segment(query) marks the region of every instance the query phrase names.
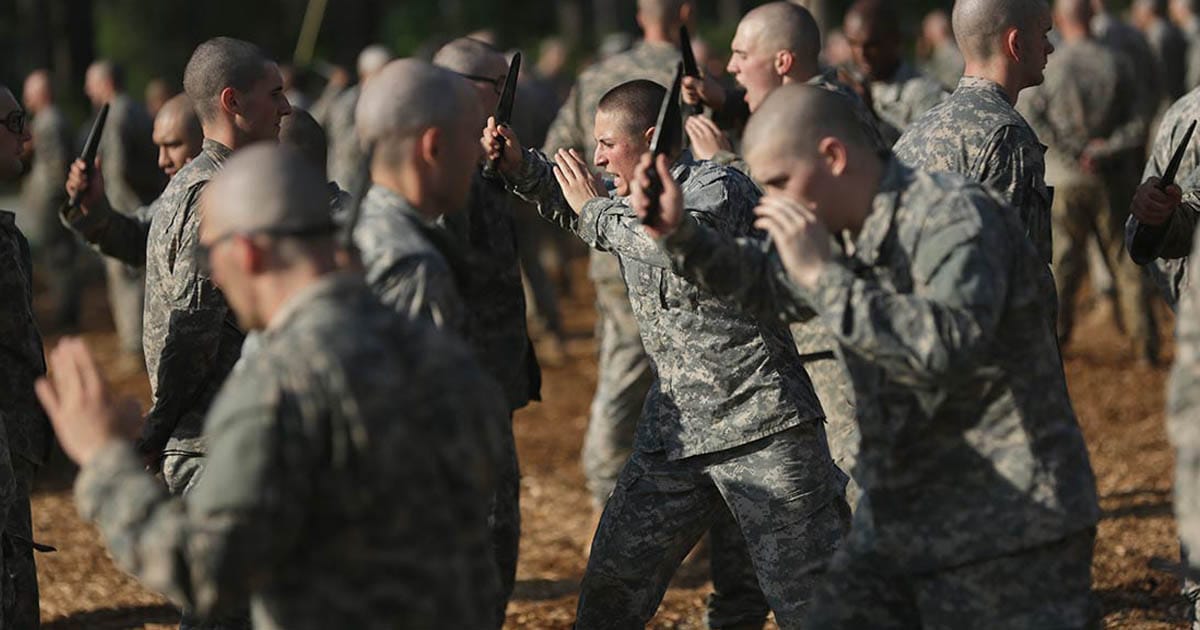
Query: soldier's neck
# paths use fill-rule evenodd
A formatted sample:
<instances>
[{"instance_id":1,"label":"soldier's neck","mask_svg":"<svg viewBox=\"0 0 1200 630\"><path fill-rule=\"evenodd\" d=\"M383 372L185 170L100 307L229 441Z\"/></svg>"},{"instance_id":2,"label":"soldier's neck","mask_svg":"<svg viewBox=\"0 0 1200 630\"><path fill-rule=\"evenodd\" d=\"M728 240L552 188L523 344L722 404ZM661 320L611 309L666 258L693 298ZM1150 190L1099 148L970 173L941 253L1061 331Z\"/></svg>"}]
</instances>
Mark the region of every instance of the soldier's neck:
<instances>
[{"instance_id":1,"label":"soldier's neck","mask_svg":"<svg viewBox=\"0 0 1200 630\"><path fill-rule=\"evenodd\" d=\"M964 70L964 77L972 77L987 80L999 85L1010 105L1015 105L1020 91L1026 87L1019 80L1016 72L1013 72L1006 64L978 64L968 62Z\"/></svg>"},{"instance_id":2,"label":"soldier's neck","mask_svg":"<svg viewBox=\"0 0 1200 630\"><path fill-rule=\"evenodd\" d=\"M427 222L432 222L446 212L437 201L437 197L433 192L432 187L421 177L410 169L402 169L400 173L378 168L372 168L372 183L383 187L402 197Z\"/></svg>"}]
</instances>

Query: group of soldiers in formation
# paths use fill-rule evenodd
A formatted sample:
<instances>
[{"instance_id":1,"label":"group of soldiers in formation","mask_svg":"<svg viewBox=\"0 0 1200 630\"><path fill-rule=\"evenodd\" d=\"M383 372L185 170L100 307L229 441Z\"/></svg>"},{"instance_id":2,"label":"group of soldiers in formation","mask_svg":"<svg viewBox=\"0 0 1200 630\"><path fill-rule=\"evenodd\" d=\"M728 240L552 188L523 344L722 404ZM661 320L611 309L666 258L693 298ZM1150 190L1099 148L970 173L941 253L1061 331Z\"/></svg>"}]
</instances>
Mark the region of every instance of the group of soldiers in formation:
<instances>
[{"instance_id":1,"label":"group of soldiers in formation","mask_svg":"<svg viewBox=\"0 0 1200 630\"><path fill-rule=\"evenodd\" d=\"M183 608L182 628L500 628L514 586L519 536L519 476L511 414L540 396L540 372L527 327L517 209L524 206L589 247L599 315L599 379L582 458L599 517L579 595L576 628L639 628L653 617L674 572L701 537L711 535L710 628L761 628L770 612L782 628L1086 628L1100 623L1090 584L1098 511L1095 481L1061 363L1081 277L1106 278L1137 360L1158 359L1149 277L1180 313L1168 422L1177 453L1176 508L1183 547L1200 548L1200 290L1189 283L1192 237L1200 211L1200 143L1190 142L1172 186L1158 180L1200 107L1200 61L1200 1L1136 0L1130 26L1094 0L964 0L925 21L930 75L904 60L895 1L858 0L828 39L801 3L768 2L738 23L727 70L737 85L707 73L682 79L682 102L700 110L649 152L679 59L679 30L694 18L691 0L638 0L642 40L584 70L541 139L493 118L509 65L504 53L473 37L450 41L427 62L370 46L359 58L360 83L306 112L290 104L279 66L254 44L222 36L198 45L185 68L183 90L151 118L123 92L119 67L100 61L86 73L88 98L111 107L98 162L72 161L71 136L42 71L25 83L25 109L0 85L0 179L15 180L32 130L34 157L26 203L54 208L41 230L46 259L67 266L80 239L105 256L115 322L126 350L143 353L154 402L146 414L114 395L85 344L67 337L46 356L33 314L31 252L11 213L0 213L0 377L2 627L39 625L29 486L54 437L81 469L74 489L81 514L97 524L117 564ZM70 321L77 280L55 280L60 317ZM832 65L835 39L849 50L849 66Z\"/></svg>"}]
</instances>

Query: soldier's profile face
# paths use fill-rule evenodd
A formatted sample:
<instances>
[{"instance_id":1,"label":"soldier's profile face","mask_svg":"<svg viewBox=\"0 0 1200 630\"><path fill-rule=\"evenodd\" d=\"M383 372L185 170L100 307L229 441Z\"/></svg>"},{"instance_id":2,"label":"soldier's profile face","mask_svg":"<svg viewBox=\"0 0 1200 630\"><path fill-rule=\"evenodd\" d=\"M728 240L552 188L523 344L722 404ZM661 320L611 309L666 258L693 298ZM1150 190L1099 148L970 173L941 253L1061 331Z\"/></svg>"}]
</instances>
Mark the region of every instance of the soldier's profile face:
<instances>
[{"instance_id":1,"label":"soldier's profile face","mask_svg":"<svg viewBox=\"0 0 1200 630\"><path fill-rule=\"evenodd\" d=\"M758 35L758 30L754 25L743 22L739 27L731 46L732 52L727 69L746 90L745 100L751 111L755 111L768 94L782 83L782 79L775 70L775 56L777 51L768 51L761 43L761 39Z\"/></svg>"},{"instance_id":2,"label":"soldier's profile face","mask_svg":"<svg viewBox=\"0 0 1200 630\"><path fill-rule=\"evenodd\" d=\"M612 175L617 195L626 196L630 194L629 182L641 157L650 148L644 133L638 133L629 129L621 112L608 112L601 110L596 113L594 132L596 151L594 158L594 165Z\"/></svg>"},{"instance_id":3,"label":"soldier's profile face","mask_svg":"<svg viewBox=\"0 0 1200 630\"><path fill-rule=\"evenodd\" d=\"M291 107L284 93L282 78L277 65L269 61L264 68L264 76L249 90L238 95L242 110L239 116L239 125L244 133L255 141L269 140L274 141L278 139L280 124L283 117L291 113Z\"/></svg>"},{"instance_id":4,"label":"soldier's profile face","mask_svg":"<svg viewBox=\"0 0 1200 630\"><path fill-rule=\"evenodd\" d=\"M900 62L900 44L898 35L892 32L893 28L874 23L857 14L851 14L845 19L844 33L851 50L856 66L871 80L886 80L895 72Z\"/></svg>"},{"instance_id":5,"label":"soldier's profile face","mask_svg":"<svg viewBox=\"0 0 1200 630\"><path fill-rule=\"evenodd\" d=\"M1044 80L1044 72L1049 56L1053 53L1054 48L1048 37L1053 26L1053 19L1048 5L1041 13L1033 29L1028 29L1027 33L1022 34L1021 39L1028 41L1023 47L1030 52L1025 53L1026 59L1022 60L1029 77L1028 85L1033 86L1040 85Z\"/></svg>"},{"instance_id":6,"label":"soldier's profile face","mask_svg":"<svg viewBox=\"0 0 1200 630\"><path fill-rule=\"evenodd\" d=\"M0 181L15 180L21 173L23 169L21 158L24 143L30 139L28 125L15 125L21 130L15 131L6 124L0 124ZM0 121L21 118L23 113L14 96L6 89L0 87Z\"/></svg>"}]
</instances>

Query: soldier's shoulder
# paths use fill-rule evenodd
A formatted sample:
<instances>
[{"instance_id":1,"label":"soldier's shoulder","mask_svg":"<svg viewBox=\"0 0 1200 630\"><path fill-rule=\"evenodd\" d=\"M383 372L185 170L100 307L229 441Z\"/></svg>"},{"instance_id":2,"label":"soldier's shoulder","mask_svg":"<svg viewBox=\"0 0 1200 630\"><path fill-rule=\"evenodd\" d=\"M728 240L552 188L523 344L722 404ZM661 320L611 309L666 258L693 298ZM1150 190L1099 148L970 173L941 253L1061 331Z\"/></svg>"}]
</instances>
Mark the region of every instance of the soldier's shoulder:
<instances>
[{"instance_id":1,"label":"soldier's shoulder","mask_svg":"<svg viewBox=\"0 0 1200 630\"><path fill-rule=\"evenodd\" d=\"M1178 124L1183 118L1196 118L1200 113L1200 87L1190 91L1181 97L1170 106L1164 114L1162 124L1164 128L1169 124Z\"/></svg>"}]
</instances>

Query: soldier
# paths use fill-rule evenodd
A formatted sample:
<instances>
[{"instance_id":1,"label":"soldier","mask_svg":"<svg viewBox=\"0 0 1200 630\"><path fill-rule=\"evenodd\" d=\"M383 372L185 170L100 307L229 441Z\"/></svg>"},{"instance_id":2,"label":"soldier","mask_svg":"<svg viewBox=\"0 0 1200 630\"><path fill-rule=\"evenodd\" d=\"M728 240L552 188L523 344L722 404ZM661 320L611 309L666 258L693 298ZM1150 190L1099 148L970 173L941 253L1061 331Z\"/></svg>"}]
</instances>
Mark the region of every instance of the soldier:
<instances>
[{"instance_id":1,"label":"soldier","mask_svg":"<svg viewBox=\"0 0 1200 630\"><path fill-rule=\"evenodd\" d=\"M1086 242L1094 233L1114 276L1121 315L1138 360L1152 364L1157 360L1158 345L1157 330L1145 291L1142 274L1123 251L1123 228L1126 218L1125 200L1132 198L1136 180L1136 169L1149 122L1138 98L1132 70L1125 59L1096 43L1090 33L1091 7L1087 0L1056 0L1054 25L1064 41L1047 66L1045 84L1023 95L1020 107L1047 146L1047 180L1057 187L1052 212L1054 227L1053 267L1059 294L1059 338L1065 346L1073 331L1075 295L1086 271Z\"/></svg>"},{"instance_id":2,"label":"soldier","mask_svg":"<svg viewBox=\"0 0 1200 630\"><path fill-rule=\"evenodd\" d=\"M1156 67L1161 70L1165 95L1168 102L1173 102L1185 94L1187 47L1187 42L1182 33L1167 17L1167 0L1135 0L1132 4L1132 21L1145 36L1156 59Z\"/></svg>"},{"instance_id":3,"label":"soldier","mask_svg":"<svg viewBox=\"0 0 1200 630\"><path fill-rule=\"evenodd\" d=\"M327 191L330 209L335 221L340 224L347 218L344 214L350 203L350 193L340 188L337 183L328 180L327 165L328 145L325 131L310 113L302 109L293 109L290 115L281 120L279 139L280 143L294 147L305 157L327 183Z\"/></svg>"},{"instance_id":4,"label":"soldier","mask_svg":"<svg viewBox=\"0 0 1200 630\"><path fill-rule=\"evenodd\" d=\"M757 318L671 274L625 203L636 160L648 147L665 89L649 80L635 80L611 89L598 103L594 127L598 145L594 164L613 176L613 197L574 151L560 151L552 163L536 151L522 152L516 134L490 120L482 141L516 193L537 204L543 217L575 233L589 245L618 255L638 324L656 374L639 424L635 448L600 519L581 589L577 628L642 628L651 619L677 566L715 518L730 509L743 535L763 592L782 628L799 627L815 579L804 567L824 562L840 540L849 513L843 497L846 479L828 454L821 408L785 325ZM723 233L741 237L752 232L750 209L759 196L752 182L737 170L688 158L677 144L666 148L676 162L666 176L683 182L690 212ZM722 543L714 534L714 549Z\"/></svg>"},{"instance_id":5,"label":"soldier","mask_svg":"<svg viewBox=\"0 0 1200 630\"><path fill-rule=\"evenodd\" d=\"M28 243L17 227L14 213L0 210L0 293L3 297L0 335L0 413L0 521L3 525L3 535L0 539L0 580L4 595L0 608L0 625L7 628L37 628L39 624L39 607L30 500L33 477L48 456L51 443L50 426L31 389L35 380L45 373L42 340L34 319L33 302L32 262ZM27 117L8 88L0 84L0 181L14 181L21 173L23 144L31 139L26 126Z\"/></svg>"},{"instance_id":6,"label":"soldier","mask_svg":"<svg viewBox=\"0 0 1200 630\"><path fill-rule=\"evenodd\" d=\"M858 113L866 129L876 138L881 151L886 147L872 114L857 96L828 73L819 73L818 57L821 46L817 24L807 9L788 2L773 2L758 7L744 16L736 31L729 69L746 89L741 99L751 112L757 109L769 93L781 85L801 83L815 86L843 96ZM793 324L792 332L805 369L812 381L826 415L828 439L834 462L845 472L851 475L859 440L855 423L853 393L843 366L837 355L837 344L818 321ZM691 116L686 123L694 154L703 159L715 125L703 117ZM726 150L720 150L711 159L717 163L728 164L751 176L749 169L742 158ZM852 481L847 486L846 499L853 509L859 498L858 485ZM689 84L697 97L708 82L689 79Z\"/></svg>"},{"instance_id":7,"label":"soldier","mask_svg":"<svg viewBox=\"0 0 1200 630\"><path fill-rule=\"evenodd\" d=\"M652 377L651 371L616 259L612 255L594 250L590 254L589 277L595 285L598 322L598 383L591 407L581 457L595 513L599 513L613 490L618 474L631 452L635 429ZM660 84L668 84L680 59L677 41L679 26L690 20L693 6L690 0L638 0L638 21L643 31L643 39L627 52L609 58L585 71L579 78L550 128L543 150L548 155L554 155L561 149L574 149L584 155L594 155L597 145L592 132L597 102L609 89L629 80L648 79Z\"/></svg>"},{"instance_id":8,"label":"soldier","mask_svg":"<svg viewBox=\"0 0 1200 630\"><path fill-rule=\"evenodd\" d=\"M85 92L96 109L108 102L110 109L98 155L104 166L105 187L116 212L130 214L153 201L162 191L165 179L158 168L152 137L153 121L142 105L124 93L123 69L111 62L102 60L91 64L85 75ZM145 277L141 270L110 258L105 261L110 307L123 350L131 355L142 355L142 316L145 299Z\"/></svg>"},{"instance_id":9,"label":"soldier","mask_svg":"<svg viewBox=\"0 0 1200 630\"><path fill-rule=\"evenodd\" d=\"M38 383L38 394L54 419L64 450L82 466L75 493L82 516L97 523L116 561L150 587L204 617L216 617L251 600L255 628L482 628L496 584L492 565L479 560L487 544L486 514L480 507L488 494L496 428L503 423L503 402L460 343L423 325L401 320L375 300L358 275L338 272L335 229L323 199L324 183L303 158L289 149L260 145L235 154L202 193L203 215L195 255L211 269L243 327L262 331L264 345L242 372L223 387L205 422L213 467L183 499L169 496L144 469L131 440L141 419L115 399L81 340L64 340L52 354L53 376Z\"/></svg>"},{"instance_id":10,"label":"soldier","mask_svg":"<svg viewBox=\"0 0 1200 630\"><path fill-rule=\"evenodd\" d=\"M916 121L895 145L896 156L908 165L930 172L953 172L984 185L1001 195L1017 215L1040 261L1048 267L1053 259L1051 206L1052 194L1045 181L1045 149L1032 127L1014 107L1021 92L1043 82L1043 71L1054 48L1047 36L1052 26L1051 12L1045 0L962 0L955 4L953 15L954 31L966 63L964 76L950 97ZM1043 298L1049 320L1054 325L1058 299L1051 281Z\"/></svg>"},{"instance_id":11,"label":"soldier","mask_svg":"<svg viewBox=\"0 0 1200 630\"><path fill-rule=\"evenodd\" d=\"M23 100L27 112L33 115L32 127L33 149L30 171L22 186L22 206L35 222L41 247L40 261L48 272L47 276L54 296L55 308L54 322L57 328L70 330L79 327L82 282L78 256L79 248L74 236L58 221L58 210L66 200L64 188L67 171L72 160L73 133L66 118L56 104L51 78L47 70L35 70L25 79Z\"/></svg>"},{"instance_id":12,"label":"soldier","mask_svg":"<svg viewBox=\"0 0 1200 630\"><path fill-rule=\"evenodd\" d=\"M201 153L203 146L204 135L202 126L190 99L186 94L180 94L173 97L164 104L155 118L153 139L159 150L158 165L168 178L173 178L184 166Z\"/></svg>"},{"instance_id":13,"label":"soldier","mask_svg":"<svg viewBox=\"0 0 1200 630\"><path fill-rule=\"evenodd\" d=\"M372 45L364 49L358 56L357 65L359 84L339 94L329 107L328 122L324 124L329 137L330 149L328 171L334 181L344 188L351 188L359 175L358 170L363 158L356 131L355 116L356 106L362 91L371 79L376 74L393 58L392 54L387 48L380 45Z\"/></svg>"},{"instance_id":14,"label":"soldier","mask_svg":"<svg viewBox=\"0 0 1200 630\"><path fill-rule=\"evenodd\" d=\"M886 0L858 0L848 11L844 19L843 29L852 49L855 64L869 85L863 87L864 100L868 99L879 118L889 124L902 134L912 122L945 98L946 93L937 82L921 74L902 58L900 24L893 2Z\"/></svg>"},{"instance_id":15,"label":"soldier","mask_svg":"<svg viewBox=\"0 0 1200 630\"><path fill-rule=\"evenodd\" d=\"M1165 97L1165 81L1164 68L1156 63L1156 57L1147 40L1139 30L1112 13L1106 0L1090 0L1093 13L1091 28L1095 40L1105 46L1124 56L1132 68L1138 70L1132 74L1138 87L1137 92L1147 127L1157 115ZM1141 155L1145 154L1145 143L1149 141L1149 131L1142 137Z\"/></svg>"},{"instance_id":16,"label":"soldier","mask_svg":"<svg viewBox=\"0 0 1200 630\"><path fill-rule=\"evenodd\" d=\"M927 14L922 22L922 36L918 45L925 50L925 61L922 71L939 82L945 90L953 91L963 75L965 64L963 56L956 43L950 17L942 10L938 9Z\"/></svg>"},{"instance_id":17,"label":"soldier","mask_svg":"<svg viewBox=\"0 0 1200 630\"><path fill-rule=\"evenodd\" d=\"M835 96L807 86L784 86L771 95L750 122L744 139L750 165L768 184L756 225L770 233L774 247L749 238L736 242L682 210L680 189L669 180L665 159L656 165L664 183L659 221L651 226L673 269L754 311L791 319L816 316L827 322L843 347L860 403L872 406L858 415L863 438L858 465L865 494L849 536L836 554L805 628L961 628L979 624L1009 628L1089 628L1095 612L1090 593L1091 558L1099 509L1086 447L1073 413L1053 331L1048 328L1039 286L1049 281L1018 220L992 192L955 174L925 174L877 153L853 116ZM638 217L646 217L646 155L639 166L633 204ZM834 251L832 234L847 234L847 246Z\"/></svg>"},{"instance_id":18,"label":"soldier","mask_svg":"<svg viewBox=\"0 0 1200 630\"><path fill-rule=\"evenodd\" d=\"M719 128L739 128L772 89L786 83L807 83L844 94L860 113L865 125L879 133L881 150L889 146L882 138L878 119L849 88L837 80L833 71L822 72L819 63L821 37L815 20L809 10L789 2L773 2L755 8L745 15L739 24L731 47L733 52L727 68L744 91L727 93L715 79L686 77L683 82L683 101L690 104L705 104L714 109L713 120L697 116L689 117L686 124L693 154L700 159L710 159L746 171L745 162L732 152L732 144Z\"/></svg>"},{"instance_id":19,"label":"soldier","mask_svg":"<svg viewBox=\"0 0 1200 630\"><path fill-rule=\"evenodd\" d=\"M161 109L170 99L179 94L178 89L163 78L152 78L146 85L144 92L144 102L147 112L152 118L156 119Z\"/></svg>"},{"instance_id":20,"label":"soldier","mask_svg":"<svg viewBox=\"0 0 1200 630\"><path fill-rule=\"evenodd\" d=\"M85 189L80 211L64 217L75 230L106 254L132 265L146 265L148 293L145 314L146 363L153 401L136 447L148 463L161 471L169 491L174 495L186 494L205 470L206 443L202 436L204 417L220 386L238 359L244 335L222 293L205 270L195 263L199 194L235 150L256 142L277 142L280 120L292 111L283 94L278 69L254 44L222 36L202 43L193 53L185 71L184 86L205 131L202 153L177 173L161 197L134 217L113 212L105 194L104 177L87 179L82 161L74 163L67 192ZM246 622L236 617L221 623L239 627ZM196 623L185 610L185 628Z\"/></svg>"},{"instance_id":21,"label":"soldier","mask_svg":"<svg viewBox=\"0 0 1200 630\"><path fill-rule=\"evenodd\" d=\"M476 167L465 211L446 215L442 220L462 252L464 268L457 283L466 308L465 336L485 370L503 387L511 413L526 406L532 400L540 400L541 372L527 330L524 288L522 284L513 199L498 174ZM515 443L505 448L506 464L498 473L496 498L491 519L501 583L500 619L515 584L520 533L519 472ZM433 64L462 76L472 87L478 101L481 124L484 113L496 110L509 66L503 54L486 44L469 38L459 38L445 45L434 55Z\"/></svg>"}]
</instances>

